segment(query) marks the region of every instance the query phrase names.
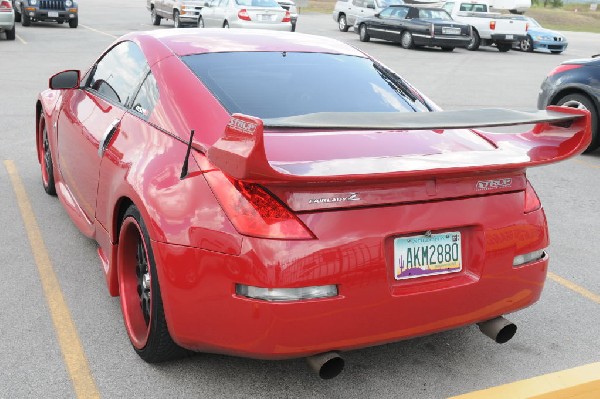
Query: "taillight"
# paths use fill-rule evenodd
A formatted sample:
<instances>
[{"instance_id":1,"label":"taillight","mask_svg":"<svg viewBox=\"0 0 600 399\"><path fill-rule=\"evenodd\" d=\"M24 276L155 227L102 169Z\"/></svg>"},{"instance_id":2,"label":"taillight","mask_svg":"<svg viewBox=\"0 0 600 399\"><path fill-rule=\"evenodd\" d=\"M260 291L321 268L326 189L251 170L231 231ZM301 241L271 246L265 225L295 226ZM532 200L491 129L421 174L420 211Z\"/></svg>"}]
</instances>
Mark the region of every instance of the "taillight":
<instances>
[{"instance_id":1,"label":"taillight","mask_svg":"<svg viewBox=\"0 0 600 399\"><path fill-rule=\"evenodd\" d=\"M495 30L496 25L496 21L492 21L494 20L490 21L489 26L491 30Z\"/></svg>"},{"instance_id":2,"label":"taillight","mask_svg":"<svg viewBox=\"0 0 600 399\"><path fill-rule=\"evenodd\" d=\"M530 24L526 23L526 29L524 30L528 31L529 29L529 25Z\"/></svg>"},{"instance_id":3,"label":"taillight","mask_svg":"<svg viewBox=\"0 0 600 399\"><path fill-rule=\"evenodd\" d=\"M238 232L244 235L272 239L311 239L315 238L305 225L283 204L258 185L227 178L220 170L212 170L204 174L206 179L223 209Z\"/></svg>"},{"instance_id":4,"label":"taillight","mask_svg":"<svg viewBox=\"0 0 600 399\"><path fill-rule=\"evenodd\" d=\"M9 1L4 0L0 2L0 12L10 12L12 8L11 2Z\"/></svg>"},{"instance_id":5,"label":"taillight","mask_svg":"<svg viewBox=\"0 0 600 399\"><path fill-rule=\"evenodd\" d=\"M565 65L560 65L551 71L551 72L547 75L550 76L564 72L582 67L582 65L576 64L563 64Z\"/></svg>"},{"instance_id":6,"label":"taillight","mask_svg":"<svg viewBox=\"0 0 600 399\"><path fill-rule=\"evenodd\" d=\"M541 204L540 200L535 191L528 180L527 182L525 193L525 201L524 212L529 213L537 210L541 208Z\"/></svg>"},{"instance_id":7,"label":"taillight","mask_svg":"<svg viewBox=\"0 0 600 399\"><path fill-rule=\"evenodd\" d=\"M291 22L291 16L289 11L286 11L285 15L282 21L283 22Z\"/></svg>"},{"instance_id":8,"label":"taillight","mask_svg":"<svg viewBox=\"0 0 600 399\"><path fill-rule=\"evenodd\" d=\"M251 19L246 9L241 9L238 13L238 17L240 20L251 21Z\"/></svg>"}]
</instances>

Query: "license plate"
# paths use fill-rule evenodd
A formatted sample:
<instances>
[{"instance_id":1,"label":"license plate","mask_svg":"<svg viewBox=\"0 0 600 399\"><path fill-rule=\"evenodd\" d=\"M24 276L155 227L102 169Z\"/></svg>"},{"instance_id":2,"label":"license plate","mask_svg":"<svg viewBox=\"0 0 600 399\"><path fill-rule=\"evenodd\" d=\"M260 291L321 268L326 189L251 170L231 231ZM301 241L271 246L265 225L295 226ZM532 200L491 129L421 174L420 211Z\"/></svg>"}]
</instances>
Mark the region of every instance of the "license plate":
<instances>
[{"instance_id":1,"label":"license plate","mask_svg":"<svg viewBox=\"0 0 600 399\"><path fill-rule=\"evenodd\" d=\"M513 35L506 35L506 39L508 40L512 40L513 39Z\"/></svg>"},{"instance_id":2,"label":"license plate","mask_svg":"<svg viewBox=\"0 0 600 399\"><path fill-rule=\"evenodd\" d=\"M258 20L261 21L273 21L275 16L276 15L263 14L259 14L258 16Z\"/></svg>"},{"instance_id":3,"label":"license plate","mask_svg":"<svg viewBox=\"0 0 600 399\"><path fill-rule=\"evenodd\" d=\"M55 11L49 11L48 13L48 17L53 18L57 18L59 17L59 13Z\"/></svg>"},{"instance_id":4,"label":"license plate","mask_svg":"<svg viewBox=\"0 0 600 399\"><path fill-rule=\"evenodd\" d=\"M458 272L462 270L461 237L461 232L446 232L446 233L397 238L394 241L394 275L396 280L415 278L434 275Z\"/></svg>"},{"instance_id":5,"label":"license plate","mask_svg":"<svg viewBox=\"0 0 600 399\"><path fill-rule=\"evenodd\" d=\"M442 34L451 35L458 35L461 33L461 29L460 28L450 27L442 27Z\"/></svg>"}]
</instances>

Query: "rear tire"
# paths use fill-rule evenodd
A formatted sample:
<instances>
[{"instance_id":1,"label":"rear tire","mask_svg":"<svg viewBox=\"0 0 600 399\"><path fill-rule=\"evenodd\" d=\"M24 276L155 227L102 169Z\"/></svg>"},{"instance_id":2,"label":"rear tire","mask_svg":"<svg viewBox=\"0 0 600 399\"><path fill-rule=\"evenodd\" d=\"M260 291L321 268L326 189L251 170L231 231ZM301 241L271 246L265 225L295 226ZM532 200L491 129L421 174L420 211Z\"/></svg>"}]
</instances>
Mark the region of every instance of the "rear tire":
<instances>
[{"instance_id":1,"label":"rear tire","mask_svg":"<svg viewBox=\"0 0 600 399\"><path fill-rule=\"evenodd\" d=\"M409 31L406 30L402 32L401 37L401 46L405 49L411 49L415 47L414 45L414 41L412 35Z\"/></svg>"},{"instance_id":2,"label":"rear tire","mask_svg":"<svg viewBox=\"0 0 600 399\"><path fill-rule=\"evenodd\" d=\"M223 26L224 29L229 29L230 27L228 21L224 21Z\"/></svg>"},{"instance_id":3,"label":"rear tire","mask_svg":"<svg viewBox=\"0 0 600 399\"><path fill-rule=\"evenodd\" d=\"M470 51L475 51L479 49L481 41L480 37L477 31L473 29L472 34L471 40L467 46L466 49Z\"/></svg>"},{"instance_id":4,"label":"rear tire","mask_svg":"<svg viewBox=\"0 0 600 399\"><path fill-rule=\"evenodd\" d=\"M21 21L21 17L22 19L21 13L15 9L14 11L15 13L15 21L16 23L20 23Z\"/></svg>"},{"instance_id":5,"label":"rear tire","mask_svg":"<svg viewBox=\"0 0 600 399\"><path fill-rule=\"evenodd\" d=\"M511 51L512 44L510 43L497 43L496 46L500 52L508 52L510 49Z\"/></svg>"},{"instance_id":6,"label":"rear tire","mask_svg":"<svg viewBox=\"0 0 600 399\"><path fill-rule=\"evenodd\" d=\"M78 26L78 17L76 17L74 18L69 20L69 27L72 28L77 28Z\"/></svg>"},{"instance_id":7,"label":"rear tire","mask_svg":"<svg viewBox=\"0 0 600 399\"><path fill-rule=\"evenodd\" d=\"M15 40L16 36L16 25L13 25L12 29L5 32L7 40Z\"/></svg>"},{"instance_id":8,"label":"rear tire","mask_svg":"<svg viewBox=\"0 0 600 399\"><path fill-rule=\"evenodd\" d=\"M533 52L533 42L530 36L527 36L527 37L519 42L519 49L524 52Z\"/></svg>"},{"instance_id":9,"label":"rear tire","mask_svg":"<svg viewBox=\"0 0 600 399\"><path fill-rule=\"evenodd\" d=\"M205 27L203 18L201 17L199 17L198 24L197 23L198 27L197 25L198 28L203 28Z\"/></svg>"},{"instance_id":10,"label":"rear tire","mask_svg":"<svg viewBox=\"0 0 600 399\"><path fill-rule=\"evenodd\" d=\"M189 352L176 344L172 339L169 333L165 317L158 276L150 239L145 223L137 207L131 205L127 210L123 218L119 235L117 266L119 278L119 288L120 300L126 329L135 351L144 360L149 363L157 363L180 358L186 356Z\"/></svg>"},{"instance_id":11,"label":"rear tire","mask_svg":"<svg viewBox=\"0 0 600 399\"><path fill-rule=\"evenodd\" d=\"M55 180L53 173L53 162L46 124L46 120L41 114L38 129L38 138L39 158L41 167L42 179L42 184L45 191L48 195L56 196Z\"/></svg>"},{"instance_id":12,"label":"rear tire","mask_svg":"<svg viewBox=\"0 0 600 399\"><path fill-rule=\"evenodd\" d=\"M370 41L370 35L368 34L367 27L365 23L364 23L359 26L359 38L361 42L366 42Z\"/></svg>"},{"instance_id":13,"label":"rear tire","mask_svg":"<svg viewBox=\"0 0 600 399\"><path fill-rule=\"evenodd\" d=\"M338 29L343 32L347 32L349 28L348 24L347 23L347 18L345 14L340 14L338 18Z\"/></svg>"},{"instance_id":14,"label":"rear tire","mask_svg":"<svg viewBox=\"0 0 600 399\"><path fill-rule=\"evenodd\" d=\"M590 144L584 152L587 153L596 150L600 144L600 140L598 130L598 112L593 101L586 96L581 94L570 94L559 99L556 104L558 105L581 109L585 109L589 111L591 115L591 121L592 139Z\"/></svg>"}]
</instances>

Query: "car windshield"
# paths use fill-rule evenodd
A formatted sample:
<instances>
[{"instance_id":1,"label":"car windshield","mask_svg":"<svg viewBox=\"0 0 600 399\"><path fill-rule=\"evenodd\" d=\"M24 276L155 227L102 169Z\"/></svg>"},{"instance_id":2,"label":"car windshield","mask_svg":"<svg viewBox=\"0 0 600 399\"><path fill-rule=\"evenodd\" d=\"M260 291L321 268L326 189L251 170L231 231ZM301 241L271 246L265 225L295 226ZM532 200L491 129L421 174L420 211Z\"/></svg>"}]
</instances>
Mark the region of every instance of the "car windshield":
<instances>
[{"instance_id":1,"label":"car windshield","mask_svg":"<svg viewBox=\"0 0 600 399\"><path fill-rule=\"evenodd\" d=\"M274 0L235 0L236 4L244 6L266 7L273 7L280 8L279 4Z\"/></svg>"},{"instance_id":2,"label":"car windshield","mask_svg":"<svg viewBox=\"0 0 600 399\"><path fill-rule=\"evenodd\" d=\"M528 18L529 23L531 26L532 27L541 27L541 26L536 20L532 18Z\"/></svg>"},{"instance_id":3,"label":"car windshield","mask_svg":"<svg viewBox=\"0 0 600 399\"><path fill-rule=\"evenodd\" d=\"M446 20L452 20L452 19L449 14L445 11L441 9L420 9L419 12L419 18L435 19Z\"/></svg>"},{"instance_id":4,"label":"car windshield","mask_svg":"<svg viewBox=\"0 0 600 399\"><path fill-rule=\"evenodd\" d=\"M380 65L367 58L334 54L294 52L230 52L189 55L182 58L185 63L199 78L230 113L241 113L264 118L274 118L322 112L404 112L427 111L427 106L406 85L399 77Z\"/></svg>"}]
</instances>

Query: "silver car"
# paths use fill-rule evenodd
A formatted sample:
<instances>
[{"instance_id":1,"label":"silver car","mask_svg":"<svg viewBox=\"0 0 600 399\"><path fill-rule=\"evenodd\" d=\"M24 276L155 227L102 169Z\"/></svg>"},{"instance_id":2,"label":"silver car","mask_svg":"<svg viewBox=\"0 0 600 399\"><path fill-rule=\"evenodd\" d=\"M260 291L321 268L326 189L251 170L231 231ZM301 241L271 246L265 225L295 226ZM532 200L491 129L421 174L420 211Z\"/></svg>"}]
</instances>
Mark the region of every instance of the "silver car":
<instances>
[{"instance_id":1,"label":"silver car","mask_svg":"<svg viewBox=\"0 0 600 399\"><path fill-rule=\"evenodd\" d=\"M404 5L404 0L338 0L335 4L332 16L334 20L338 23L338 27L340 31L346 32L350 27L354 25L357 19L362 18L370 17L387 7L393 5Z\"/></svg>"},{"instance_id":2,"label":"silver car","mask_svg":"<svg viewBox=\"0 0 600 399\"><path fill-rule=\"evenodd\" d=\"M202 8L198 22L199 27L247 28L254 29L264 29L284 31L292 31L291 16L289 11L285 10L278 4L276 0L211 0Z\"/></svg>"},{"instance_id":3,"label":"silver car","mask_svg":"<svg viewBox=\"0 0 600 399\"><path fill-rule=\"evenodd\" d=\"M147 8L150 12L152 25L160 25L162 19L173 20L175 28L180 28L186 26L195 26L198 20L200 11L203 5L203 1L199 0L147 0Z\"/></svg>"},{"instance_id":4,"label":"silver car","mask_svg":"<svg viewBox=\"0 0 600 399\"><path fill-rule=\"evenodd\" d=\"M7 40L15 40L16 35L15 30L15 17L14 10L12 5L11 0L0 0L0 33L5 32Z\"/></svg>"}]
</instances>

